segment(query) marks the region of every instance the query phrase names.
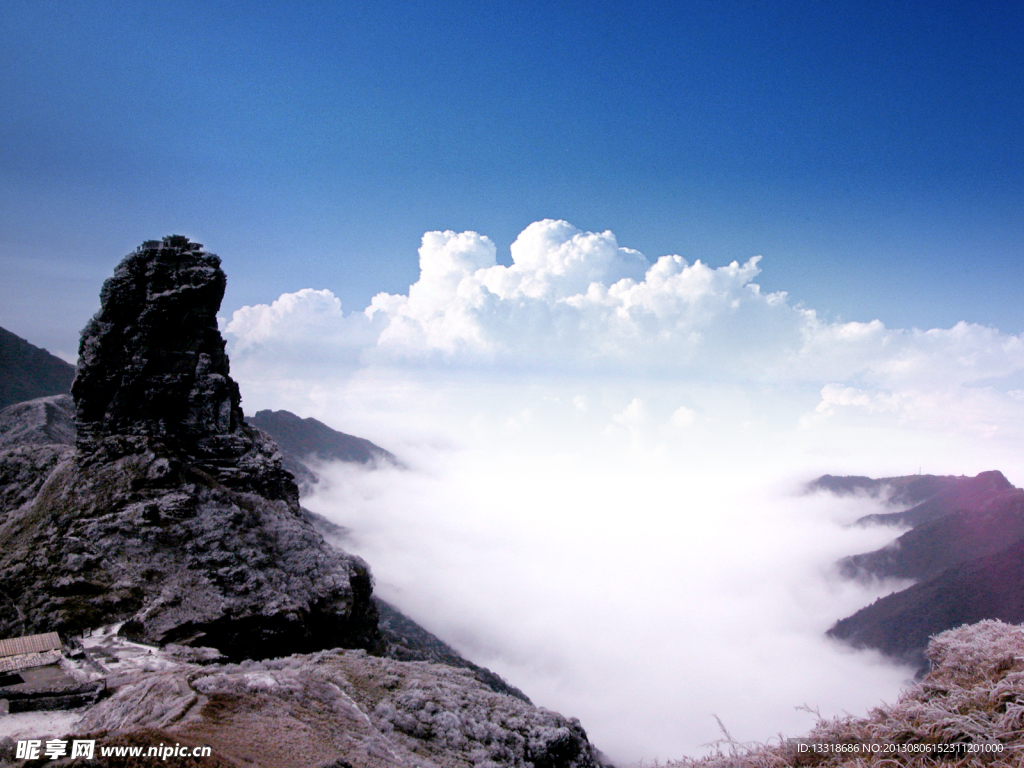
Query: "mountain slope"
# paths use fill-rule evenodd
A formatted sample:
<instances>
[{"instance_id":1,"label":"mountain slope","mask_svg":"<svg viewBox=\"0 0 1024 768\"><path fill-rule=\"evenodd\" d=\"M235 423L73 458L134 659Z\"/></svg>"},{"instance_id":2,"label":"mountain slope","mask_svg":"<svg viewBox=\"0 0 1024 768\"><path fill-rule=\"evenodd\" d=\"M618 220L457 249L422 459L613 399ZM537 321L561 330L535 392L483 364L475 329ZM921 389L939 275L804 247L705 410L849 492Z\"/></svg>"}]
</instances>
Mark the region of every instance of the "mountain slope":
<instances>
[{"instance_id":1,"label":"mountain slope","mask_svg":"<svg viewBox=\"0 0 1024 768\"><path fill-rule=\"evenodd\" d=\"M363 438L340 432L313 418L302 418L286 410L262 410L250 417L246 417L247 422L269 434L284 452L284 465L297 479L304 492L319 481L316 472L317 465L322 462L338 461L371 464L382 462L398 464L396 457L388 451Z\"/></svg>"},{"instance_id":2,"label":"mountain slope","mask_svg":"<svg viewBox=\"0 0 1024 768\"><path fill-rule=\"evenodd\" d=\"M0 327L0 408L15 403L40 397L68 393L75 375L74 366Z\"/></svg>"},{"instance_id":3,"label":"mountain slope","mask_svg":"<svg viewBox=\"0 0 1024 768\"><path fill-rule=\"evenodd\" d=\"M0 409L0 449L16 445L33 444L56 444L73 445L78 434L74 422L74 402L69 394L43 397L16 403Z\"/></svg>"},{"instance_id":4,"label":"mountain slope","mask_svg":"<svg viewBox=\"0 0 1024 768\"><path fill-rule=\"evenodd\" d=\"M827 634L858 647L870 647L924 670L924 652L931 635L965 624L991 618L1011 622L1024 621L1024 491L1013 487L999 471L989 471L972 478L930 478L927 485L916 487L927 497L907 511L863 517L861 523L898 522L915 526L882 549L846 558L838 563L841 572L848 577L920 579L916 585L887 596L836 623ZM868 478L830 478L816 486L842 493L875 489L883 496L885 487L907 488L921 476L873 481Z\"/></svg>"},{"instance_id":5,"label":"mountain slope","mask_svg":"<svg viewBox=\"0 0 1024 768\"><path fill-rule=\"evenodd\" d=\"M845 641L857 647L875 648L890 656L924 668L924 651L931 636L948 629L990 618L1014 624L1024 622L1024 540L1018 540L997 553L954 566L935 577L883 598L838 622L828 632L829 636Z\"/></svg>"},{"instance_id":6,"label":"mountain slope","mask_svg":"<svg viewBox=\"0 0 1024 768\"><path fill-rule=\"evenodd\" d=\"M995 475L1004 482L991 484L984 492L962 494L946 499L946 505L941 514L918 524L886 547L873 552L852 556L839 562L846 575L904 579L927 579L953 566L996 552L1024 536L1024 491L1012 487L999 472L982 474ZM934 511L939 506L933 501L928 502Z\"/></svg>"}]
</instances>

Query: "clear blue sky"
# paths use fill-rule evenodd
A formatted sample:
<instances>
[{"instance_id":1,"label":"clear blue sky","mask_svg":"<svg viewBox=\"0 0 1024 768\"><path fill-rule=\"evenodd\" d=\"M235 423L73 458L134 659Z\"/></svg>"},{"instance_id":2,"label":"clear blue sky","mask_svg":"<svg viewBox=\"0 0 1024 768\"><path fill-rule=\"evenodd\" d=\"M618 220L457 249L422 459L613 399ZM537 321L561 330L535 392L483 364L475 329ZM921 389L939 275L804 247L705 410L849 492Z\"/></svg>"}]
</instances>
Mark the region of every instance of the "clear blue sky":
<instances>
[{"instance_id":1,"label":"clear blue sky","mask_svg":"<svg viewBox=\"0 0 1024 768\"><path fill-rule=\"evenodd\" d=\"M186 233L223 257L229 278L226 311L304 287L331 288L349 310L363 308L377 291L403 292L417 276L416 248L425 229L474 229L493 238L506 259L510 240L534 219L563 217L582 229L615 231L620 243L655 257L672 252L716 265L762 253L763 287L782 290L831 317L884 320L890 326L947 326L964 319L1024 332L1024 5L1020 2L498 2L68 2L7 0L0 20L0 325L51 349L74 350L78 331L96 305L99 285L120 258L145 239Z\"/></svg>"}]
</instances>

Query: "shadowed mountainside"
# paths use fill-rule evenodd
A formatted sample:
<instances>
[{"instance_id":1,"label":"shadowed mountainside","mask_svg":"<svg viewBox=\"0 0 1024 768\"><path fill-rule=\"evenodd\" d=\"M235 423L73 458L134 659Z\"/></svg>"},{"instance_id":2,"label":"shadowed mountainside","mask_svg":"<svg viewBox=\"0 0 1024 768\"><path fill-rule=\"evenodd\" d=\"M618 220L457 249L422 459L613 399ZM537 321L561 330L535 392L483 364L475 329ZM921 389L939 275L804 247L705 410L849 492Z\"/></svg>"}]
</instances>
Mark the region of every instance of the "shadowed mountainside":
<instances>
[{"instance_id":1,"label":"shadowed mountainside","mask_svg":"<svg viewBox=\"0 0 1024 768\"><path fill-rule=\"evenodd\" d=\"M0 408L15 403L41 397L69 393L75 374L74 366L0 327Z\"/></svg>"},{"instance_id":2,"label":"shadowed mountainside","mask_svg":"<svg viewBox=\"0 0 1024 768\"><path fill-rule=\"evenodd\" d=\"M880 479L823 477L808 486L810 490L826 490L840 494L860 492L888 499L890 504L911 504L910 509L866 516L857 523L914 526L882 549L842 559L838 565L844 576L863 579L918 579L915 585L880 599L834 625L827 634L860 647L873 647L900 661L916 665L923 673L926 662L924 652L930 637L939 632L984 619L997 619L1009 622L1024 621L1024 491L1016 488L998 471L988 471L973 478L922 476Z\"/></svg>"},{"instance_id":3,"label":"shadowed mountainside","mask_svg":"<svg viewBox=\"0 0 1024 768\"><path fill-rule=\"evenodd\" d=\"M876 648L891 657L916 666L920 670L925 670L924 650L932 636L949 629L989 619L997 619L1014 625L1024 621L1024 541L1020 539L994 554L974 559L943 571L937 576L880 599L849 617L839 621L829 631L829 635L850 643L855 646Z\"/></svg>"},{"instance_id":4,"label":"shadowed mountainside","mask_svg":"<svg viewBox=\"0 0 1024 768\"><path fill-rule=\"evenodd\" d=\"M380 462L399 463L394 455L368 440L340 432L313 418L302 418L288 411L260 410L252 417L246 417L247 422L269 434L281 448L284 453L284 465L296 478L301 488L310 487L318 482L316 467L321 462L339 461L369 464Z\"/></svg>"}]
</instances>

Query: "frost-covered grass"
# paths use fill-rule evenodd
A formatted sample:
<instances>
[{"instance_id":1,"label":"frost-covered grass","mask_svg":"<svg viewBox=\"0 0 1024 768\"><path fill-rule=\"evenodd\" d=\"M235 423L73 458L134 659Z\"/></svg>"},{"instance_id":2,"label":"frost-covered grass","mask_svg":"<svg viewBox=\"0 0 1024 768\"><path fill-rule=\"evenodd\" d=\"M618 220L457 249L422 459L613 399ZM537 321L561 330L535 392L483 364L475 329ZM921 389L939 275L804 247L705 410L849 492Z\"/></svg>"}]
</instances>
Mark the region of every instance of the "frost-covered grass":
<instances>
[{"instance_id":1,"label":"frost-covered grass","mask_svg":"<svg viewBox=\"0 0 1024 768\"><path fill-rule=\"evenodd\" d=\"M847 717L821 721L806 737L762 745L740 745L728 738L717 745L717 755L671 762L665 768L775 768L779 766L837 767L882 766L946 766L950 768L1024 766L1024 627L989 620L940 633L931 641L927 653L933 669L917 686L904 692L895 704L878 707L863 718Z\"/></svg>"}]
</instances>

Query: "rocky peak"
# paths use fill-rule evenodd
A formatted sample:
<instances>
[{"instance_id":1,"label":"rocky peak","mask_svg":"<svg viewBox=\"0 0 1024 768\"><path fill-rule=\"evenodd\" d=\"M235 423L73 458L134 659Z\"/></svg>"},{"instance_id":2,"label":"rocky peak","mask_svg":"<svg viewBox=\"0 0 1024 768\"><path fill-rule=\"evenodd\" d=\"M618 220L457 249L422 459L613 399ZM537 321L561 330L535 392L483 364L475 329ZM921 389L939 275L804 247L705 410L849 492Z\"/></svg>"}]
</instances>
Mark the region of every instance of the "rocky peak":
<instances>
[{"instance_id":1,"label":"rocky peak","mask_svg":"<svg viewBox=\"0 0 1024 768\"><path fill-rule=\"evenodd\" d=\"M86 441L113 435L143 435L164 438L189 447L213 435L229 435L236 432L241 419L239 388L231 380L224 342L216 326L216 315L227 283L218 257L202 250L202 246L178 235L159 241L148 241L124 259L101 289L101 311L86 325L81 337L79 371L73 386L80 439Z\"/></svg>"},{"instance_id":2,"label":"rocky peak","mask_svg":"<svg viewBox=\"0 0 1024 768\"><path fill-rule=\"evenodd\" d=\"M72 387L77 423L76 447L30 443L29 438L57 440L69 436L51 428L60 414L56 404L28 403L13 418L11 447L0 441L0 636L56 630L68 635L111 622L124 622L124 632L147 642L213 645L232 658L265 657L342 646L374 649L382 646L369 569L362 560L328 546L301 513L294 477L283 468L281 451L267 435L243 421L238 387L232 379L216 316L226 285L219 259L182 236L147 242L123 260L101 291L101 309L82 332L79 372Z\"/></svg>"},{"instance_id":3,"label":"rocky peak","mask_svg":"<svg viewBox=\"0 0 1024 768\"><path fill-rule=\"evenodd\" d=\"M79 449L94 451L108 438L129 436L155 438L167 448L213 474L231 487L256 490L273 498L298 499L293 480L282 471L279 450L243 420L239 388L229 375L229 363L216 318L227 282L218 258L184 236L175 235L147 242L123 259L101 290L101 309L82 331L78 373L73 384ZM131 442L119 441L119 453Z\"/></svg>"}]
</instances>

